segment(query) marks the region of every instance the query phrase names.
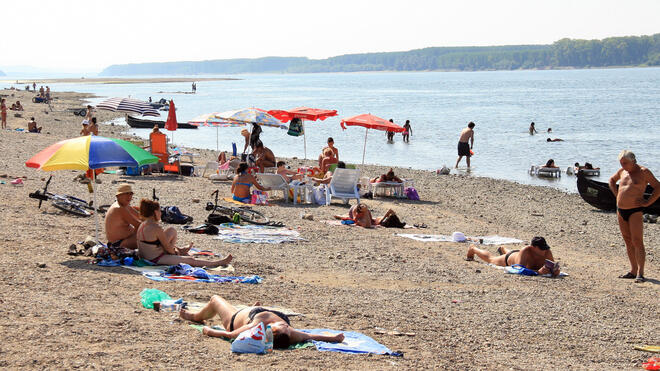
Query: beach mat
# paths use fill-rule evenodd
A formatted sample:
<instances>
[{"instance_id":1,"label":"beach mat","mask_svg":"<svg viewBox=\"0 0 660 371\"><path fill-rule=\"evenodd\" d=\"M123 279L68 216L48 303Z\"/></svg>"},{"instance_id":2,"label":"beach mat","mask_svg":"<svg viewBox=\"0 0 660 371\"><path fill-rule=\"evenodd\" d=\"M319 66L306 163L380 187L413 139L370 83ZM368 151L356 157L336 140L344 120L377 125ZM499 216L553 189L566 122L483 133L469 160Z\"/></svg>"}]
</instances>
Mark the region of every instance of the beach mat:
<instances>
[{"instance_id":1,"label":"beach mat","mask_svg":"<svg viewBox=\"0 0 660 371\"><path fill-rule=\"evenodd\" d=\"M132 266L120 265L123 267L135 271L142 273L148 272L153 273L157 273L159 274L165 271L169 266L165 265L152 265L140 266L130 265ZM220 272L228 272L230 273L235 271L234 267L230 264L226 266L221 266L213 268L206 268L207 271Z\"/></svg>"},{"instance_id":2,"label":"beach mat","mask_svg":"<svg viewBox=\"0 0 660 371\"><path fill-rule=\"evenodd\" d=\"M210 283L238 283L259 284L264 280L257 275L247 276L226 276L209 274L207 278L198 278L193 276L181 275L165 274L161 272L143 272L142 275L147 278L154 281L186 281Z\"/></svg>"},{"instance_id":3,"label":"beach mat","mask_svg":"<svg viewBox=\"0 0 660 371\"><path fill-rule=\"evenodd\" d=\"M489 266L495 268L499 270L503 270L505 273L510 274L519 275L523 276L522 272L517 269L511 267L513 266L508 266L504 267L495 265L490 263L483 263ZM569 276L569 274L565 272L562 271L557 278ZM540 275L535 275L541 277L548 278L552 278L552 276L549 272L548 274Z\"/></svg>"},{"instance_id":4,"label":"beach mat","mask_svg":"<svg viewBox=\"0 0 660 371\"><path fill-rule=\"evenodd\" d=\"M214 238L225 242L236 243L263 243L274 244L301 241L307 241L300 237L300 232L284 227L278 227L255 225L239 225L231 223L226 223L218 226L219 230L218 235Z\"/></svg>"},{"instance_id":5,"label":"beach mat","mask_svg":"<svg viewBox=\"0 0 660 371\"><path fill-rule=\"evenodd\" d=\"M344 224L343 225L342 220L320 220L320 222L326 224L334 226L348 226L353 227L357 226L353 223L349 224ZM397 228L400 229L415 229L417 228L412 225L407 224L402 228ZM375 228L386 228L380 225L376 225L372 227ZM396 228L391 228L394 229Z\"/></svg>"},{"instance_id":6,"label":"beach mat","mask_svg":"<svg viewBox=\"0 0 660 371\"><path fill-rule=\"evenodd\" d=\"M334 343L312 340L317 350L324 351L348 353L359 354L378 354L385 355L402 356L402 354L397 352L393 352L389 349L372 338L366 335L357 332L347 331L341 331L326 329L302 329L301 331L309 334L330 335L330 336L343 333L345 338L343 342L339 343Z\"/></svg>"},{"instance_id":7,"label":"beach mat","mask_svg":"<svg viewBox=\"0 0 660 371\"><path fill-rule=\"evenodd\" d=\"M464 242L459 243L474 243L486 245L518 244L524 241L515 238L503 237L496 235L490 236L465 237L468 239ZM396 236L408 238L419 241L426 242L454 242L452 235L440 235L418 234L407 234L397 233Z\"/></svg>"}]
</instances>

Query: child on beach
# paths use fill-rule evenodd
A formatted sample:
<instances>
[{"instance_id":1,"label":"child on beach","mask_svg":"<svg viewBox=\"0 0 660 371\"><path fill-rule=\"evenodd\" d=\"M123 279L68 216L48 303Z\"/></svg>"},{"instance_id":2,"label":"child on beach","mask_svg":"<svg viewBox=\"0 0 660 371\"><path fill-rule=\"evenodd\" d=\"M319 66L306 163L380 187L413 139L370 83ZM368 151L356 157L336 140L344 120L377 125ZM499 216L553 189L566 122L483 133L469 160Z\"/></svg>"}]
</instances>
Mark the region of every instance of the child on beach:
<instances>
[{"instance_id":1,"label":"child on beach","mask_svg":"<svg viewBox=\"0 0 660 371\"><path fill-rule=\"evenodd\" d=\"M301 180L303 179L303 175L296 172L288 169L284 166L287 164L283 161L278 161L277 164L277 174L281 175L287 182L291 182L293 180Z\"/></svg>"}]
</instances>

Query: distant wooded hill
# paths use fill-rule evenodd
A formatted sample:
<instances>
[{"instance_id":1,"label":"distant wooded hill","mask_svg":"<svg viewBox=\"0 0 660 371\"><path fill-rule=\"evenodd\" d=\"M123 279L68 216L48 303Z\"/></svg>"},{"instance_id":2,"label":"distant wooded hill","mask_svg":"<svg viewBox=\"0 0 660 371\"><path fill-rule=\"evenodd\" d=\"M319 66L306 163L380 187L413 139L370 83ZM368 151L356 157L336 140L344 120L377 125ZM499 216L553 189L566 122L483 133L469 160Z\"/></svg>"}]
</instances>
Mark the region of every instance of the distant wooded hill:
<instances>
[{"instance_id":1,"label":"distant wooded hill","mask_svg":"<svg viewBox=\"0 0 660 371\"><path fill-rule=\"evenodd\" d=\"M320 60L314 60L303 57L269 57L254 59L239 59L112 65L101 71L101 76L144 75L175 75L255 73L300 73L323 72L393 71L457 70L462 71L573 68L584 68L618 66L660 66L660 33L648 36L613 37L600 40L561 39L550 45L487 46L483 47L433 47L402 52L387 52L343 55Z\"/></svg>"}]
</instances>

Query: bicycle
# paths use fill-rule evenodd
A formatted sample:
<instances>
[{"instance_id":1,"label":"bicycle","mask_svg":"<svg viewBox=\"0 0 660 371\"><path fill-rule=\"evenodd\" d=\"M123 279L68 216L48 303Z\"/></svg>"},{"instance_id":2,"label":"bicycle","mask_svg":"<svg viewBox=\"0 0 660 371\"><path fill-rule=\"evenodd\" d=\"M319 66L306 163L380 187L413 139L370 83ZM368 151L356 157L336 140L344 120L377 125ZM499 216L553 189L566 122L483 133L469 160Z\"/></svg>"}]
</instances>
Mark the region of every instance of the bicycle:
<instances>
[{"instance_id":1,"label":"bicycle","mask_svg":"<svg viewBox=\"0 0 660 371\"><path fill-rule=\"evenodd\" d=\"M241 220L256 225L271 225L269 218L259 212L246 207L229 207L218 205L218 196L219 190L215 190L211 195L215 195L215 203L208 202L206 205L206 210L215 213L226 216L231 219L233 219L234 214L238 214Z\"/></svg>"},{"instance_id":2,"label":"bicycle","mask_svg":"<svg viewBox=\"0 0 660 371\"><path fill-rule=\"evenodd\" d=\"M104 214L111 205L102 205L97 208L93 207L92 203L69 195L64 195L56 194L46 191L52 179L52 174L46 182L43 190L38 190L29 194L29 198L34 198L39 200L39 209L41 206L43 201L50 201L54 207L68 213L84 217L92 216L94 211Z\"/></svg>"}]
</instances>

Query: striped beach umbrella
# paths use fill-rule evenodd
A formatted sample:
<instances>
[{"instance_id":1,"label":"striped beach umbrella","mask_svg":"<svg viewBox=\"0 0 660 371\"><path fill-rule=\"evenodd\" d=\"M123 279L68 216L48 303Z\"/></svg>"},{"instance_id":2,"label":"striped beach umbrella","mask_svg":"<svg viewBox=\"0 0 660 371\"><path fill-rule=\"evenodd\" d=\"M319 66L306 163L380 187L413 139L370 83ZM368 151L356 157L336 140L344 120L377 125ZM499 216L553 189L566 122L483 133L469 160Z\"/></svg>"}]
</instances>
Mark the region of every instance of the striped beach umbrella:
<instances>
[{"instance_id":1,"label":"striped beach umbrella","mask_svg":"<svg viewBox=\"0 0 660 371\"><path fill-rule=\"evenodd\" d=\"M115 112L121 112L129 114L129 113L146 116L160 117L160 113L147 102L139 100L128 98L115 97L103 101L96 106L99 109L107 110Z\"/></svg>"}]
</instances>

